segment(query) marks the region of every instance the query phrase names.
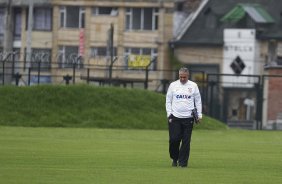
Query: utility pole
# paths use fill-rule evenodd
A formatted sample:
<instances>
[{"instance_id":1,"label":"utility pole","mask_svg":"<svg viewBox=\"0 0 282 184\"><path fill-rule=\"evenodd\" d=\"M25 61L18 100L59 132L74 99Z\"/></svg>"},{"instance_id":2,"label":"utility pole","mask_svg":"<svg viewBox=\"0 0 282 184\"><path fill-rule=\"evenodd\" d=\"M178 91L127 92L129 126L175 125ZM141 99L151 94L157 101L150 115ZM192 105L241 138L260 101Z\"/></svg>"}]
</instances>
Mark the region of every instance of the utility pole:
<instances>
[{"instance_id":1,"label":"utility pole","mask_svg":"<svg viewBox=\"0 0 282 184\"><path fill-rule=\"evenodd\" d=\"M13 37L12 17L12 0L7 0L7 5L5 13L4 26L4 30L3 49L3 56L7 56L2 58L4 58L2 62L3 62L3 66L5 66L5 68L3 68L3 71L5 71L5 75L3 76L5 79L4 83L10 83L12 79L12 73L11 75L12 67L12 63L7 61L11 60L13 56L12 55L11 53L13 52L12 47L13 40L12 35Z\"/></svg>"},{"instance_id":2,"label":"utility pole","mask_svg":"<svg viewBox=\"0 0 282 184\"><path fill-rule=\"evenodd\" d=\"M109 78L111 81L112 75L112 70L113 64L115 61L113 57L114 53L113 54L114 49L113 45L114 41L113 40L114 32L114 28L113 23L111 23L110 28L108 31L108 35L107 48L107 56L110 56L110 60L109 73Z\"/></svg>"},{"instance_id":3,"label":"utility pole","mask_svg":"<svg viewBox=\"0 0 282 184\"><path fill-rule=\"evenodd\" d=\"M27 68L31 67L30 66L31 58L31 52L32 36L33 20L33 0L29 0L29 4L28 21L27 38L26 43L26 59L25 57L27 64Z\"/></svg>"}]
</instances>

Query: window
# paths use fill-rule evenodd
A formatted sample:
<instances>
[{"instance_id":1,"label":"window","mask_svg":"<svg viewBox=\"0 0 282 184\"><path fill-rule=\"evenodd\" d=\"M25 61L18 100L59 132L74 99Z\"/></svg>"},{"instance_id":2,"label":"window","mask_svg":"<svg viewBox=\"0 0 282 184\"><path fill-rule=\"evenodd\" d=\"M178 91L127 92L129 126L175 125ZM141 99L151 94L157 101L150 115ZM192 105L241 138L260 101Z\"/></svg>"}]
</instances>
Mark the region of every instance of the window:
<instances>
[{"instance_id":1,"label":"window","mask_svg":"<svg viewBox=\"0 0 282 184\"><path fill-rule=\"evenodd\" d=\"M277 63L278 65L282 65L282 43L278 43L277 48Z\"/></svg>"},{"instance_id":2,"label":"window","mask_svg":"<svg viewBox=\"0 0 282 184\"><path fill-rule=\"evenodd\" d=\"M178 1L180 2L176 2L176 11L180 11L180 12L184 10L184 2L182 1Z\"/></svg>"},{"instance_id":3,"label":"window","mask_svg":"<svg viewBox=\"0 0 282 184\"><path fill-rule=\"evenodd\" d=\"M215 29L217 26L217 18L215 14L211 8L209 6L204 12L205 17L204 28Z\"/></svg>"},{"instance_id":4,"label":"window","mask_svg":"<svg viewBox=\"0 0 282 184\"><path fill-rule=\"evenodd\" d=\"M151 48L126 48L125 50L126 66L131 69L136 68L143 68L149 64L150 64L149 69L152 70L156 70L158 53L157 49ZM154 58L154 62L150 63Z\"/></svg>"},{"instance_id":5,"label":"window","mask_svg":"<svg viewBox=\"0 0 282 184\"><path fill-rule=\"evenodd\" d=\"M52 27L52 8L44 7L35 7L33 10L33 30L46 31L51 31ZM29 9L26 13L26 29L28 29L28 23Z\"/></svg>"},{"instance_id":6,"label":"window","mask_svg":"<svg viewBox=\"0 0 282 184\"><path fill-rule=\"evenodd\" d=\"M276 63L277 55L277 42L275 41L270 41L268 44L268 62L271 63Z\"/></svg>"},{"instance_id":7,"label":"window","mask_svg":"<svg viewBox=\"0 0 282 184\"><path fill-rule=\"evenodd\" d=\"M249 17L246 17L246 27L249 28L255 28L256 27L255 22L254 20Z\"/></svg>"},{"instance_id":8,"label":"window","mask_svg":"<svg viewBox=\"0 0 282 184\"><path fill-rule=\"evenodd\" d=\"M282 56L277 56L277 63L278 65L282 65Z\"/></svg>"},{"instance_id":9,"label":"window","mask_svg":"<svg viewBox=\"0 0 282 184\"><path fill-rule=\"evenodd\" d=\"M84 28L85 26L85 9L84 8L80 8L79 15L79 28Z\"/></svg>"},{"instance_id":10,"label":"window","mask_svg":"<svg viewBox=\"0 0 282 184\"><path fill-rule=\"evenodd\" d=\"M159 13L157 8L127 8L126 11L126 30L157 30L158 28L158 15Z\"/></svg>"},{"instance_id":11,"label":"window","mask_svg":"<svg viewBox=\"0 0 282 184\"><path fill-rule=\"evenodd\" d=\"M60 27L69 28L84 28L85 26L85 9L81 7L69 6L65 7L65 6L60 8Z\"/></svg>"},{"instance_id":12,"label":"window","mask_svg":"<svg viewBox=\"0 0 282 184\"><path fill-rule=\"evenodd\" d=\"M4 21L5 23L4 19L5 15L5 11L4 8L0 8L0 38L3 38L4 34Z\"/></svg>"},{"instance_id":13,"label":"window","mask_svg":"<svg viewBox=\"0 0 282 184\"><path fill-rule=\"evenodd\" d=\"M206 23L205 27L207 28L214 29L217 27L217 19L215 15L212 14L206 17L206 22L204 23Z\"/></svg>"},{"instance_id":14,"label":"window","mask_svg":"<svg viewBox=\"0 0 282 184\"><path fill-rule=\"evenodd\" d=\"M34 30L46 30L50 31L52 28L52 10L51 8L34 8Z\"/></svg>"},{"instance_id":15,"label":"window","mask_svg":"<svg viewBox=\"0 0 282 184\"><path fill-rule=\"evenodd\" d=\"M280 22L279 20L280 24L280 28L282 28L282 10L280 13Z\"/></svg>"},{"instance_id":16,"label":"window","mask_svg":"<svg viewBox=\"0 0 282 184\"><path fill-rule=\"evenodd\" d=\"M105 47L91 47L91 56L92 58L97 57L104 56L102 57L106 56L110 56L109 52L108 54L107 52L107 48ZM113 50L113 55L116 56L117 50L115 47Z\"/></svg>"},{"instance_id":17,"label":"window","mask_svg":"<svg viewBox=\"0 0 282 184\"><path fill-rule=\"evenodd\" d=\"M72 68L75 63L77 68L82 68L83 66L83 62L81 58L80 56L79 58L79 47L77 46L60 46L59 48L59 52L58 63L60 68Z\"/></svg>"},{"instance_id":18,"label":"window","mask_svg":"<svg viewBox=\"0 0 282 184\"><path fill-rule=\"evenodd\" d=\"M14 20L15 24L14 25L14 39L16 40L20 40L21 38L21 32L22 28L21 23L21 9L17 8L16 10L15 8Z\"/></svg>"},{"instance_id":19,"label":"window","mask_svg":"<svg viewBox=\"0 0 282 184\"><path fill-rule=\"evenodd\" d=\"M94 7L92 10L92 15L96 16L99 15L104 15L117 16L118 14L118 9L115 7Z\"/></svg>"},{"instance_id":20,"label":"window","mask_svg":"<svg viewBox=\"0 0 282 184\"><path fill-rule=\"evenodd\" d=\"M31 69L34 70L38 70L38 69L40 65L40 71L49 71L51 66L51 49L44 49L38 48L34 48L32 49L31 58Z\"/></svg>"}]
</instances>

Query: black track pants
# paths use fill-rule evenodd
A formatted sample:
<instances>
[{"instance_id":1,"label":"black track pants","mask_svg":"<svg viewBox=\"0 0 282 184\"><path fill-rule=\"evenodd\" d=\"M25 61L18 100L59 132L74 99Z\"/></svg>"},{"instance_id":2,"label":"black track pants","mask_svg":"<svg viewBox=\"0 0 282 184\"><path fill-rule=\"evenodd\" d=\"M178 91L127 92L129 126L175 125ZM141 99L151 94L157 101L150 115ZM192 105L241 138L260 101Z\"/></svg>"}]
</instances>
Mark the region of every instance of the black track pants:
<instances>
[{"instance_id":1,"label":"black track pants","mask_svg":"<svg viewBox=\"0 0 282 184\"><path fill-rule=\"evenodd\" d=\"M178 160L180 166L187 166L190 153L190 144L193 126L193 118L179 118L173 117L171 122L168 122L169 132L169 151L171 159L176 160Z\"/></svg>"}]
</instances>

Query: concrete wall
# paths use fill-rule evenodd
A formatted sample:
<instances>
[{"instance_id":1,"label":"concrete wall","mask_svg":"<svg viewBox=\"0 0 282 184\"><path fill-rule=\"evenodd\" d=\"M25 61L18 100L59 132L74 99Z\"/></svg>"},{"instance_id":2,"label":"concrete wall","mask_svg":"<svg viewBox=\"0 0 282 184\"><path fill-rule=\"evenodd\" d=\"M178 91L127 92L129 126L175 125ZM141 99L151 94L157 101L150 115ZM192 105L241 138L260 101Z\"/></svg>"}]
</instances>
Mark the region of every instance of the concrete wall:
<instances>
[{"instance_id":1,"label":"concrete wall","mask_svg":"<svg viewBox=\"0 0 282 184\"><path fill-rule=\"evenodd\" d=\"M194 46L196 47L189 46L191 47L186 47L176 48L174 51L175 56L184 64L205 64L203 65L210 64L215 64L220 66L221 69L223 67L221 67L223 60L223 52L222 47L214 47Z\"/></svg>"}]
</instances>

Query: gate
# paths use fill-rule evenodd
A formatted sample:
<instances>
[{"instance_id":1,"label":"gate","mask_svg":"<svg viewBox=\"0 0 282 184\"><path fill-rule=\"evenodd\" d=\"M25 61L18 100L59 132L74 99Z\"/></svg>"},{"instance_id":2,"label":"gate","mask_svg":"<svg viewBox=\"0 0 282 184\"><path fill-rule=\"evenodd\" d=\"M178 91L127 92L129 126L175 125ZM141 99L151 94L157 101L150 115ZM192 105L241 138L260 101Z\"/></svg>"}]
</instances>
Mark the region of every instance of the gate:
<instances>
[{"instance_id":1,"label":"gate","mask_svg":"<svg viewBox=\"0 0 282 184\"><path fill-rule=\"evenodd\" d=\"M215 118L227 123L228 127L236 127L248 129L261 129L262 121L261 113L262 111L262 91L261 76L257 75L244 75L222 74L207 74L205 93L203 94L206 100L203 101L203 106L205 110L208 115Z\"/></svg>"}]
</instances>

